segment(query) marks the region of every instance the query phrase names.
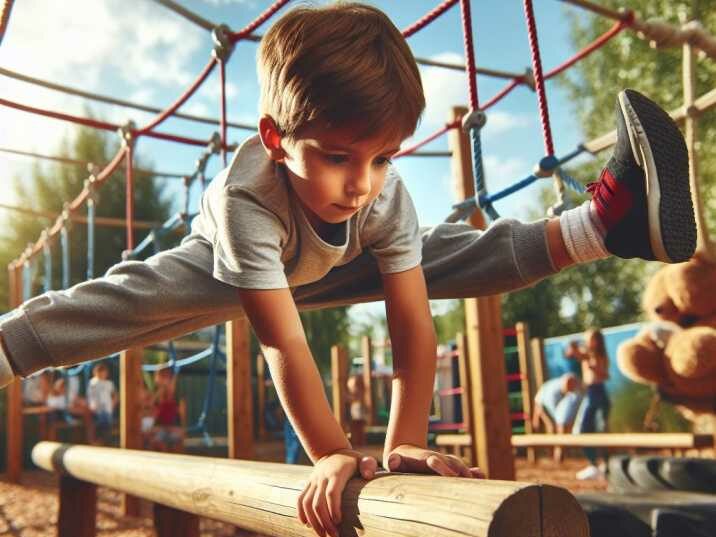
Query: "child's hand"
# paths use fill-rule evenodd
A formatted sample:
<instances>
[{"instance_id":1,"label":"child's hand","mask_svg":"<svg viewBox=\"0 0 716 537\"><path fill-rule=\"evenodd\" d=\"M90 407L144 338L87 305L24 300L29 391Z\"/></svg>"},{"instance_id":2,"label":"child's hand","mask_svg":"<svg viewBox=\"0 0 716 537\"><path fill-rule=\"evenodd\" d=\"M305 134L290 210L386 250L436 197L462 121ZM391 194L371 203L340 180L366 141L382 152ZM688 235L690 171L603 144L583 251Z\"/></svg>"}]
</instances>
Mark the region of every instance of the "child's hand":
<instances>
[{"instance_id":1,"label":"child's hand","mask_svg":"<svg viewBox=\"0 0 716 537\"><path fill-rule=\"evenodd\" d=\"M436 474L449 477L485 478L484 474L478 467L468 467L461 458L454 455L444 454L408 444L401 444L384 457L384 466L388 471L395 472Z\"/></svg>"},{"instance_id":2,"label":"child's hand","mask_svg":"<svg viewBox=\"0 0 716 537\"><path fill-rule=\"evenodd\" d=\"M359 452L349 449L342 449L323 457L316 462L306 487L298 498L297 507L299 520L304 524L313 528L316 533L323 537L327 534L333 537L338 537L338 526L341 520L341 497L346 484L357 473L367 481L374 477L377 467L377 461L372 457L364 456Z\"/></svg>"}]
</instances>

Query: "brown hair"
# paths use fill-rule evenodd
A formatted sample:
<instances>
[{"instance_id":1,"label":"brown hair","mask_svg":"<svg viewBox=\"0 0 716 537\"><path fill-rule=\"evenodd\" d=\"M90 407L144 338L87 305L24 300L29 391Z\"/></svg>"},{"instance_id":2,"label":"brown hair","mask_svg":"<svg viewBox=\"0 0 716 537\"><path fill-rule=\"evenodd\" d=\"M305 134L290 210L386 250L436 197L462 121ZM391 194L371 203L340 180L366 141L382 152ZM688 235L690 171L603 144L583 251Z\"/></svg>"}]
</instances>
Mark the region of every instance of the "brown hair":
<instances>
[{"instance_id":1,"label":"brown hair","mask_svg":"<svg viewBox=\"0 0 716 537\"><path fill-rule=\"evenodd\" d=\"M302 127L313 121L324 122L328 128L344 126L355 121L360 127L357 139L378 131L387 135L410 136L415 130L425 105L423 89L417 64L403 36L384 13L374 7L352 2L339 2L328 6L295 8L279 19L263 37L258 52L257 64L260 87L260 113L272 116L283 136L295 136Z\"/></svg>"},{"instance_id":2,"label":"brown hair","mask_svg":"<svg viewBox=\"0 0 716 537\"><path fill-rule=\"evenodd\" d=\"M591 355L595 355L601 357L607 357L605 342L603 333L599 329L591 328L586 331L584 336L587 347L588 353ZM594 337L596 349L592 350L589 345L589 341Z\"/></svg>"}]
</instances>

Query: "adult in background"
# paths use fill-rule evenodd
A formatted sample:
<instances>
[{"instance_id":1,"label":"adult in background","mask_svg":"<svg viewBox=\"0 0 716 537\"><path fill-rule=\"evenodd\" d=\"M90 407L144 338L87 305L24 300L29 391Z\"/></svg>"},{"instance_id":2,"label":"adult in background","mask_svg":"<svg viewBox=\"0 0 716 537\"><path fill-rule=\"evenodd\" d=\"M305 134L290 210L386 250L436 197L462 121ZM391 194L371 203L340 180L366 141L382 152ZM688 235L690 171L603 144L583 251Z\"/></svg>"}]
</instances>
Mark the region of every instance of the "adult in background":
<instances>
[{"instance_id":1,"label":"adult in background","mask_svg":"<svg viewBox=\"0 0 716 537\"><path fill-rule=\"evenodd\" d=\"M582 397L580 380L573 373L566 373L561 376L547 381L540 387L535 396L535 406L532 418L533 428L539 430L540 424L544 424L545 432L562 434L570 432ZM562 446L557 446L554 451L554 459L558 462L562 460Z\"/></svg>"},{"instance_id":2,"label":"adult in background","mask_svg":"<svg viewBox=\"0 0 716 537\"><path fill-rule=\"evenodd\" d=\"M577 360L581 363L582 381L585 387L585 396L578 413L573 432L577 434L597 432L597 416L601 413L601 420L606 430L610 408L610 403L605 384L609 377L609 359L607 354L603 333L597 329L588 329L584 337L585 347L570 347L566 355L570 359ZM601 465L597 464L599 456L598 450L593 447L586 447L583 452L591 464L577 473L577 478L582 480L604 478L606 465L604 460Z\"/></svg>"}]
</instances>

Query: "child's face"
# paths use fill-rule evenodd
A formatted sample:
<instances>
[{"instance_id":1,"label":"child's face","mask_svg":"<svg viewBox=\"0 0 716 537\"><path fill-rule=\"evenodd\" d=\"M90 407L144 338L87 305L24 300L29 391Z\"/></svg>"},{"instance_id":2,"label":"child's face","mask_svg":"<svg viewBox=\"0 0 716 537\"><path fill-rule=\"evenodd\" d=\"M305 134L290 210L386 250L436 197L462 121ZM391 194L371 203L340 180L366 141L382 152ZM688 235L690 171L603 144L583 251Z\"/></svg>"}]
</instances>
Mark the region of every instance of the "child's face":
<instances>
[{"instance_id":1,"label":"child's face","mask_svg":"<svg viewBox=\"0 0 716 537\"><path fill-rule=\"evenodd\" d=\"M379 195L382 190L391 156L398 151L402 140L396 136L388 137L380 134L355 141L356 130L349 127L328 129L310 126L305 128L296 139L282 139L281 144L286 156L281 161L286 165L291 185L302 203L312 224L344 222Z\"/></svg>"}]
</instances>

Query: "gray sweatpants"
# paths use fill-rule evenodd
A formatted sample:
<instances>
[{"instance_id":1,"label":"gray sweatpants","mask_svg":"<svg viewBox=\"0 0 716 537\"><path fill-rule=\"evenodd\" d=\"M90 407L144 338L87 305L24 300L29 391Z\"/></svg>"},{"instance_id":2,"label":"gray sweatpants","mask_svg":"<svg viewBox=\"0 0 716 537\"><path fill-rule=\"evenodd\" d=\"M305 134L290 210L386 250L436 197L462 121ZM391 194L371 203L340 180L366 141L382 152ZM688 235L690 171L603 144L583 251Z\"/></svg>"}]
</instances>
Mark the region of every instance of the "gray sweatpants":
<instances>
[{"instance_id":1,"label":"gray sweatpants","mask_svg":"<svg viewBox=\"0 0 716 537\"><path fill-rule=\"evenodd\" d=\"M105 356L130 347L141 346L176 337L194 330L244 316L236 288L212 278L212 245L198 235L190 235L176 248L159 253L144 262L130 261L117 264L102 277L82 283L63 291L51 291L27 301L0 323L1 333L18 374L26 376L42 368L68 365ZM500 219L484 231L479 231L466 224L442 224L423 231L423 266L431 299L462 298L489 295L513 290L530 285L556 271L548 252L544 221L527 224L508 219ZM292 292L299 309L313 309L380 300L382 296L381 278L376 263L370 254L364 253L352 262L332 270L320 281L294 288Z\"/></svg>"}]
</instances>

